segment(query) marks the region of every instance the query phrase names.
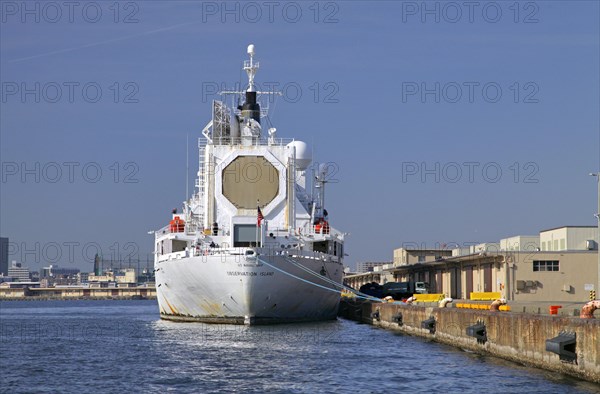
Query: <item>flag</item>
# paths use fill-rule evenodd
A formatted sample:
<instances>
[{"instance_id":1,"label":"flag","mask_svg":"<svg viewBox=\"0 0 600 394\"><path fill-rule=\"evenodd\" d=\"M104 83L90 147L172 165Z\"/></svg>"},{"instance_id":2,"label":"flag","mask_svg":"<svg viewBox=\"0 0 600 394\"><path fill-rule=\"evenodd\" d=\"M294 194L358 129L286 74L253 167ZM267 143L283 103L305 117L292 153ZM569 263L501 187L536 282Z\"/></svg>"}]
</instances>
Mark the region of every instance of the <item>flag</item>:
<instances>
[{"instance_id":1,"label":"flag","mask_svg":"<svg viewBox=\"0 0 600 394\"><path fill-rule=\"evenodd\" d=\"M264 218L264 217L259 206L257 206L257 226L261 227L261 223Z\"/></svg>"}]
</instances>

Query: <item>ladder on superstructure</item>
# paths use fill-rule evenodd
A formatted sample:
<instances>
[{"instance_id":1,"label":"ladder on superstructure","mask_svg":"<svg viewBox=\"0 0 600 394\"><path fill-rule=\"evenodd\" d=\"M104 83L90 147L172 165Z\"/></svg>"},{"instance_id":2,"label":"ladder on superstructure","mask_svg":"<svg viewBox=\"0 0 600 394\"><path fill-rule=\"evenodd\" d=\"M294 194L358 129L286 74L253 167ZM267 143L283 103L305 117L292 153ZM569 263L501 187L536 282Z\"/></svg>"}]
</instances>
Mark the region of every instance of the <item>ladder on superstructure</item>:
<instances>
[{"instance_id":1,"label":"ladder on superstructure","mask_svg":"<svg viewBox=\"0 0 600 394\"><path fill-rule=\"evenodd\" d=\"M196 179L195 186L197 189L196 199L197 203L197 213L194 218L197 222L198 228L202 228L204 224L204 206L205 188L206 174L205 161L206 141L200 138L198 141L199 159L198 172L198 176Z\"/></svg>"}]
</instances>

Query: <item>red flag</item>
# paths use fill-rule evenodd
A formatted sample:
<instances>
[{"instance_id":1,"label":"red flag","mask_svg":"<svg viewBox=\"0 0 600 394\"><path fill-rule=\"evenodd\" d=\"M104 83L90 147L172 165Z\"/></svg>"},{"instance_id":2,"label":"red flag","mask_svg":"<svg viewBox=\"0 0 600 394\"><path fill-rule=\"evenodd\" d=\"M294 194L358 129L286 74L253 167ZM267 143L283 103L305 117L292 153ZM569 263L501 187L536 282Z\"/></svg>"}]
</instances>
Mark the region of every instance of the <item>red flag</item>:
<instances>
[{"instance_id":1,"label":"red flag","mask_svg":"<svg viewBox=\"0 0 600 394\"><path fill-rule=\"evenodd\" d=\"M257 226L261 227L261 223L264 218L264 217L259 206L257 206Z\"/></svg>"}]
</instances>

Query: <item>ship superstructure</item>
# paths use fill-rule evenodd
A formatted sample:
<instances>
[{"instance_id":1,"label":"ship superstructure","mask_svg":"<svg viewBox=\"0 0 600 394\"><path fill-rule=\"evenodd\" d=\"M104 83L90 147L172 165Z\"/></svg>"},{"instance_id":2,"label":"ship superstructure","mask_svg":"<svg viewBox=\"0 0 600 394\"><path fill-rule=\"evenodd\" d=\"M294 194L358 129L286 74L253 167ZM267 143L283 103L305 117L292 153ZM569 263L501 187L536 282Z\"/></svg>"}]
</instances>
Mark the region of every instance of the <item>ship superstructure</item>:
<instances>
[{"instance_id":1,"label":"ship superstructure","mask_svg":"<svg viewBox=\"0 0 600 394\"><path fill-rule=\"evenodd\" d=\"M334 319L337 313L343 272L344 234L330 226L325 207L325 187L328 175L326 165L312 166L312 154L307 144L301 141L276 138L276 128L265 129L263 122L266 112L259 103L259 97L274 93L256 91L254 79L260 64L254 60L254 45L249 45L248 52L250 59L244 62L243 69L248 73L248 88L242 92L222 92L225 97L241 97L237 106L229 106L223 101L212 101L212 119L203 130L199 143L199 170L194 194L185 202L181 214L174 210L170 224L155 232L155 267L158 304L162 318L174 320L253 324Z\"/></svg>"}]
</instances>

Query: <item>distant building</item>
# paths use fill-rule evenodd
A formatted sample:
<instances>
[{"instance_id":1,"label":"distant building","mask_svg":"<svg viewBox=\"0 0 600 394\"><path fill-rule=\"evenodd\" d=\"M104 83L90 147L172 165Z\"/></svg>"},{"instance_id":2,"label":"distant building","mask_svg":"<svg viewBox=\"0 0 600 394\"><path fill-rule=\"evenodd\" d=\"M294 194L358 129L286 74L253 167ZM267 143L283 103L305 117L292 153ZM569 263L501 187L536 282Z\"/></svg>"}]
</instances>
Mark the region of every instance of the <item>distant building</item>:
<instances>
[{"instance_id":1,"label":"distant building","mask_svg":"<svg viewBox=\"0 0 600 394\"><path fill-rule=\"evenodd\" d=\"M380 267L386 264L390 264L390 262L360 262L358 263L357 264L357 273L361 273L372 272L374 271L375 267Z\"/></svg>"},{"instance_id":2,"label":"distant building","mask_svg":"<svg viewBox=\"0 0 600 394\"><path fill-rule=\"evenodd\" d=\"M29 270L27 267L22 267L21 263L17 263L16 261L13 261L11 267L8 268L8 276L13 277L14 280L20 282L28 282L31 280Z\"/></svg>"},{"instance_id":3,"label":"distant building","mask_svg":"<svg viewBox=\"0 0 600 394\"><path fill-rule=\"evenodd\" d=\"M9 269L8 260L8 238L4 237L0 237L0 275L3 275L2 274L6 276L8 275L8 267Z\"/></svg>"},{"instance_id":4,"label":"distant building","mask_svg":"<svg viewBox=\"0 0 600 394\"><path fill-rule=\"evenodd\" d=\"M56 278L62 278L71 276L75 277L80 271L79 269L75 268L63 268L56 265L51 265L47 267L43 267L40 271L40 277L43 278L53 277Z\"/></svg>"},{"instance_id":5,"label":"distant building","mask_svg":"<svg viewBox=\"0 0 600 394\"><path fill-rule=\"evenodd\" d=\"M452 250L448 249L413 249L399 248L394 250L393 255L393 265L396 266L432 262L442 260L443 258L452 256Z\"/></svg>"},{"instance_id":6,"label":"distant building","mask_svg":"<svg viewBox=\"0 0 600 394\"><path fill-rule=\"evenodd\" d=\"M22 281L18 281L20 282L6 282L0 283L0 288L8 289L25 288L39 288L40 286L40 282Z\"/></svg>"},{"instance_id":7,"label":"distant building","mask_svg":"<svg viewBox=\"0 0 600 394\"><path fill-rule=\"evenodd\" d=\"M80 285L87 284L89 280L89 273L88 273L81 272L77 274L78 284Z\"/></svg>"},{"instance_id":8,"label":"distant building","mask_svg":"<svg viewBox=\"0 0 600 394\"><path fill-rule=\"evenodd\" d=\"M596 251L516 251L482 252L474 254L451 257L441 261L427 264L400 266L389 271L395 281L424 281L429 283L431 292L442 293L457 299L470 299L473 292L497 292L501 297L511 300L534 302L540 301L581 302L588 300L589 294L588 289L598 281L598 259Z\"/></svg>"},{"instance_id":9,"label":"distant building","mask_svg":"<svg viewBox=\"0 0 600 394\"><path fill-rule=\"evenodd\" d=\"M541 251L555 251L598 250L597 240L599 235L597 226L565 226L556 228L540 231Z\"/></svg>"},{"instance_id":10,"label":"distant building","mask_svg":"<svg viewBox=\"0 0 600 394\"><path fill-rule=\"evenodd\" d=\"M109 270L104 273L104 275L94 275L91 273L88 274L88 282L90 285L90 287L109 287L117 285L121 287L125 287L137 284L136 270L132 268L126 268L128 269Z\"/></svg>"},{"instance_id":11,"label":"distant building","mask_svg":"<svg viewBox=\"0 0 600 394\"><path fill-rule=\"evenodd\" d=\"M490 252L496 252L500 251L500 243L490 242L484 242L486 243L482 243L475 245L473 245L469 247L470 251L470 255L471 254Z\"/></svg>"},{"instance_id":12,"label":"distant building","mask_svg":"<svg viewBox=\"0 0 600 394\"><path fill-rule=\"evenodd\" d=\"M50 266L42 268L39 273L41 282L43 287L62 286L68 286L75 285L79 284L77 275L79 274L80 270L76 268L63 268L56 265L50 265Z\"/></svg>"},{"instance_id":13,"label":"distant building","mask_svg":"<svg viewBox=\"0 0 600 394\"><path fill-rule=\"evenodd\" d=\"M540 235L530 235L526 236L520 235L502 239L500 241L500 250L505 251L540 251Z\"/></svg>"},{"instance_id":14,"label":"distant building","mask_svg":"<svg viewBox=\"0 0 600 394\"><path fill-rule=\"evenodd\" d=\"M9 282L13 282L14 280L15 279L9 276L5 276L1 274L0 275L0 283Z\"/></svg>"},{"instance_id":15,"label":"distant building","mask_svg":"<svg viewBox=\"0 0 600 394\"><path fill-rule=\"evenodd\" d=\"M99 255L97 254L96 253L94 260L94 275L97 276L101 276L102 272L101 271L101 259Z\"/></svg>"},{"instance_id":16,"label":"distant building","mask_svg":"<svg viewBox=\"0 0 600 394\"><path fill-rule=\"evenodd\" d=\"M401 248L394 250L394 264L391 268L384 266L372 273L349 275L344 281L355 288L372 281L382 284L389 282L421 281L429 283L431 292L445 294L456 299L478 298L477 293L494 293L493 297L502 297L509 300L533 302L540 301L565 302L583 302L588 300L590 290L598 290L595 286L599 281L598 250L598 228L590 226L566 226L540 231L539 236L521 235L505 238L496 243L484 243L454 250L448 256L448 250L425 250Z\"/></svg>"},{"instance_id":17,"label":"distant building","mask_svg":"<svg viewBox=\"0 0 600 394\"><path fill-rule=\"evenodd\" d=\"M32 282L40 282L40 279L39 272L35 271L29 271L30 279Z\"/></svg>"},{"instance_id":18,"label":"distant building","mask_svg":"<svg viewBox=\"0 0 600 394\"><path fill-rule=\"evenodd\" d=\"M348 266L344 266L344 271L343 269L344 275L346 275L355 274L356 272L357 271L352 269Z\"/></svg>"}]
</instances>

